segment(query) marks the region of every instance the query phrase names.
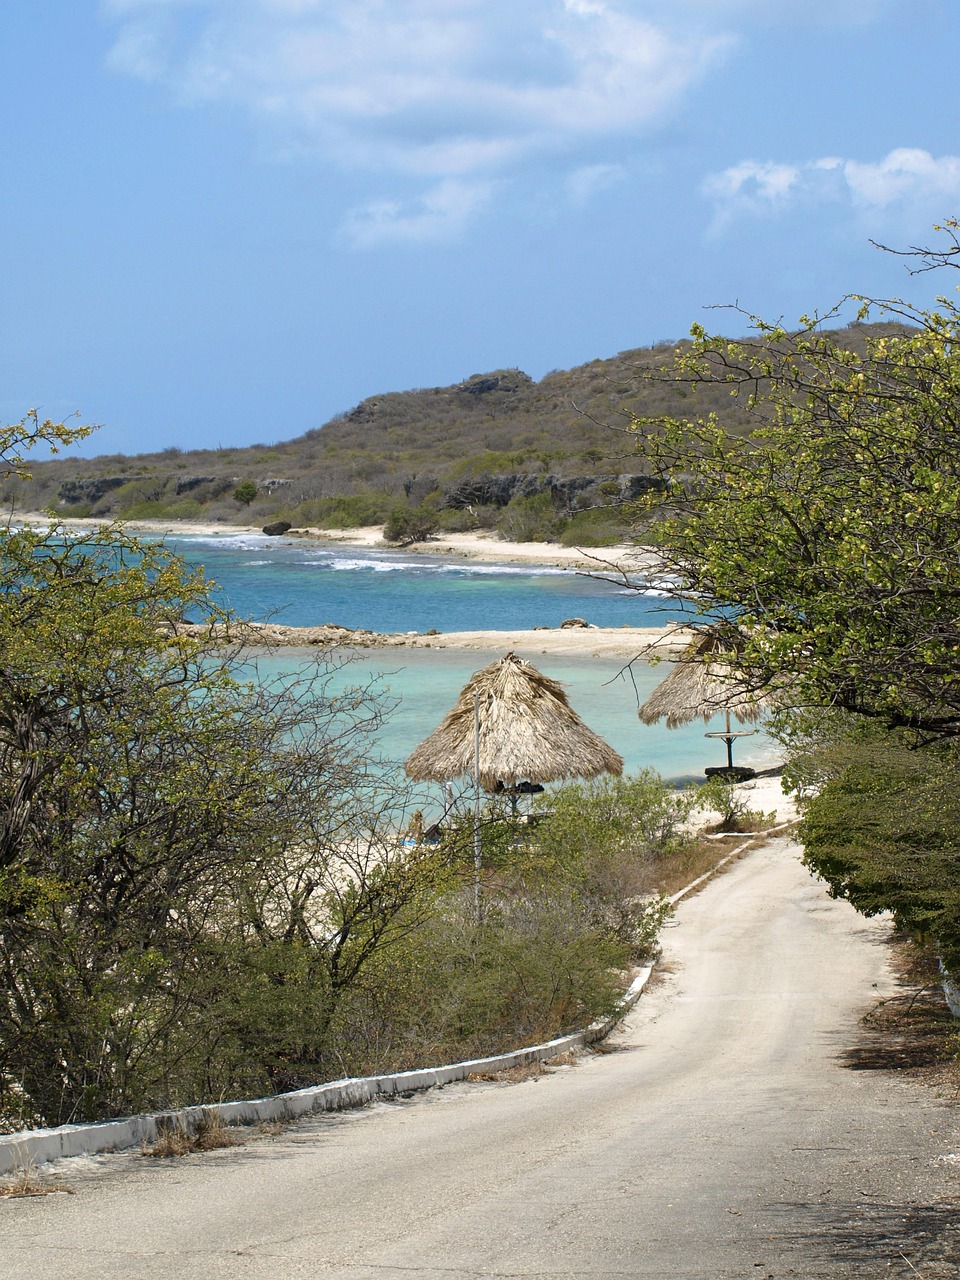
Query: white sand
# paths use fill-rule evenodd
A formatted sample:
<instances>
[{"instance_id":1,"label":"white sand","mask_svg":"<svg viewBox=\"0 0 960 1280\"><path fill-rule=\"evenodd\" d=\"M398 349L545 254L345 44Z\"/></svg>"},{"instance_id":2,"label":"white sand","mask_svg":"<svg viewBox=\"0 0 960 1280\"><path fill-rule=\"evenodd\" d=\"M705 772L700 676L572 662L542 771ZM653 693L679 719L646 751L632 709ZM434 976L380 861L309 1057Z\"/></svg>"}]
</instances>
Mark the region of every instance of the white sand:
<instances>
[{"instance_id":1,"label":"white sand","mask_svg":"<svg viewBox=\"0 0 960 1280\"><path fill-rule=\"evenodd\" d=\"M532 564L563 568L635 572L640 569L655 569L658 563L656 555L650 549L631 544L592 549L568 548L555 543L535 542L518 543L501 540L496 533L489 531L441 534L413 546L400 548L384 542L382 525L348 529L313 529L291 530L287 537L307 538L363 548L402 550L405 555L444 555L489 563Z\"/></svg>"},{"instance_id":2,"label":"white sand","mask_svg":"<svg viewBox=\"0 0 960 1280\"><path fill-rule=\"evenodd\" d=\"M759 777L737 785L736 790L748 803L751 810L756 810L766 814L773 813L778 824L796 820L798 816L796 800L794 796L786 796L783 791L780 776Z\"/></svg>"},{"instance_id":3,"label":"white sand","mask_svg":"<svg viewBox=\"0 0 960 1280\"><path fill-rule=\"evenodd\" d=\"M689 642L690 633L671 627L624 627L553 628L528 630L447 632L436 635L402 635L389 638L389 645L422 648L438 648L492 650L504 653L511 650L523 656L542 655L563 656L577 658L620 658L626 662L635 658L672 657Z\"/></svg>"},{"instance_id":4,"label":"white sand","mask_svg":"<svg viewBox=\"0 0 960 1280\"><path fill-rule=\"evenodd\" d=\"M116 523L121 524L133 533L142 532L161 535L227 536L241 534L261 534L262 530L260 526L227 524L223 523L150 519L130 521L112 521L105 518L101 520L88 518L82 519L60 516L50 517L43 513L29 512L18 515L17 520L21 524L44 527L53 524L69 528L92 529Z\"/></svg>"}]
</instances>

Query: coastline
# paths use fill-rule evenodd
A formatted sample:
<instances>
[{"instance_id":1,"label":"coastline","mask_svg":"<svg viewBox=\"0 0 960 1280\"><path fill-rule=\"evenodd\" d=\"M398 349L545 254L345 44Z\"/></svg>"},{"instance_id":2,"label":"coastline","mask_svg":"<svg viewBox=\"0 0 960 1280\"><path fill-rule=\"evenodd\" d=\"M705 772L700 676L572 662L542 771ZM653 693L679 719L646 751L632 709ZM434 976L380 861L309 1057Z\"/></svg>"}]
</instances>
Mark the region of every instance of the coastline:
<instances>
[{"instance_id":1,"label":"coastline","mask_svg":"<svg viewBox=\"0 0 960 1280\"><path fill-rule=\"evenodd\" d=\"M223 634L224 643L234 642L252 648L269 650L291 648L358 650L384 650L400 648L473 650L503 653L513 651L522 657L546 655L578 659L602 658L645 661L675 658L691 639L691 630L677 626L608 628L589 626L526 629L438 632L379 633L336 626L298 627L267 623L239 623ZM209 629L195 624L182 624L177 628L182 634L209 635Z\"/></svg>"},{"instance_id":2,"label":"coastline","mask_svg":"<svg viewBox=\"0 0 960 1280\"><path fill-rule=\"evenodd\" d=\"M231 631L234 638L255 648L312 648L377 649L407 648L515 651L522 656L548 655L568 658L671 659L689 642L691 630L673 625L654 627L565 626L548 628L383 634L328 625L297 627L266 623L242 623ZM640 572L656 572L659 558L650 548L629 544L587 550L548 543L520 543L501 540L491 531L449 534L404 548L383 541L382 525L343 529L293 529L279 539L309 540L347 547L389 551L413 558L442 556L487 564L541 566L617 577ZM151 520L117 521L133 533L214 538L262 534L262 528L252 525L226 525L212 522ZM109 522L64 517L51 519L42 513L25 513L20 521L32 525L58 524L67 528L90 529Z\"/></svg>"},{"instance_id":3,"label":"coastline","mask_svg":"<svg viewBox=\"0 0 960 1280\"><path fill-rule=\"evenodd\" d=\"M624 544L592 549L567 547L554 543L504 541L491 531L443 534L410 546L400 546L383 541L383 525L343 529L294 528L277 539L308 540L370 550L387 551L414 557L446 556L485 563L519 564L620 574L641 571L656 571L659 563L656 553L649 548L632 544ZM174 536L224 537L262 534L262 527L252 525L228 525L212 522L150 520L115 521L134 533ZM42 513L28 512L18 518L22 523L33 525L57 524L69 528L93 528L112 522L66 517L48 517Z\"/></svg>"}]
</instances>

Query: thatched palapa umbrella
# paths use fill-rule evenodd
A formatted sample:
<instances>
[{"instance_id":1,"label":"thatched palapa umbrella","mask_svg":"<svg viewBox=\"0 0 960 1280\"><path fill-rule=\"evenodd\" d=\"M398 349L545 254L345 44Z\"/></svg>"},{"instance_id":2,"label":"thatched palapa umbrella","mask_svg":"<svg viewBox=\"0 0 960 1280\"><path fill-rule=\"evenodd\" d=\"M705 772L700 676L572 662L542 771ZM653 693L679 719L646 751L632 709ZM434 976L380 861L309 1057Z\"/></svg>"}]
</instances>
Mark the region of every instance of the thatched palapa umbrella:
<instances>
[{"instance_id":1,"label":"thatched palapa umbrella","mask_svg":"<svg viewBox=\"0 0 960 1280\"><path fill-rule=\"evenodd\" d=\"M623 768L623 758L581 720L570 706L562 686L511 652L470 677L456 704L434 732L417 747L405 762L406 773L416 781L447 781L466 775L476 778L485 790L515 789L520 781L542 783L563 778L591 778L605 772L620 775Z\"/></svg>"},{"instance_id":2,"label":"thatched palapa umbrella","mask_svg":"<svg viewBox=\"0 0 960 1280\"><path fill-rule=\"evenodd\" d=\"M727 747L727 769L733 769L732 746L735 737L747 736L756 730L738 731L731 729L731 716L741 723L757 723L762 717L768 698L746 688L728 659L739 648L736 635L727 628L708 627L704 629L677 658L673 669L639 708L639 717L647 725L664 718L667 729L677 728L700 717L706 723L721 711L726 717L726 731L705 735L723 738Z\"/></svg>"}]
</instances>

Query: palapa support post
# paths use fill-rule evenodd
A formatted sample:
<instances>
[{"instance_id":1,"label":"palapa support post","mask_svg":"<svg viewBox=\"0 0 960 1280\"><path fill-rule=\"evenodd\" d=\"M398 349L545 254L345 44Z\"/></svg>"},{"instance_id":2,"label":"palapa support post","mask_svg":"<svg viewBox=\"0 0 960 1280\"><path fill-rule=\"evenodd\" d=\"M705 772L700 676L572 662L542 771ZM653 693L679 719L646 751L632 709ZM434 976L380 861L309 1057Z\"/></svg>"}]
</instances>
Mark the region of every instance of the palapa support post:
<instances>
[{"instance_id":1,"label":"palapa support post","mask_svg":"<svg viewBox=\"0 0 960 1280\"><path fill-rule=\"evenodd\" d=\"M481 821L480 744L480 698L479 691L474 691L474 867L474 885L475 907L478 924L482 919L481 886L482 858Z\"/></svg>"},{"instance_id":2,"label":"palapa support post","mask_svg":"<svg viewBox=\"0 0 960 1280\"><path fill-rule=\"evenodd\" d=\"M704 769L707 776L721 776L733 780L744 780L754 776L754 770L733 765L733 743L736 738L753 734L756 730L735 730L731 728L731 713L740 723L760 721L769 698L744 685L731 662L744 640L727 625L704 627L675 661L671 672L638 709L639 718L647 725L664 718L668 730L701 718L707 723L721 709L725 714L725 730L705 732L705 737L724 740L727 750L727 765Z\"/></svg>"},{"instance_id":3,"label":"palapa support post","mask_svg":"<svg viewBox=\"0 0 960 1280\"><path fill-rule=\"evenodd\" d=\"M593 778L603 773L622 774L623 758L581 720L570 706L562 686L511 652L472 675L454 706L435 731L414 750L404 763L406 774L416 781L448 782L453 778L472 777L474 788L474 850L475 896L478 918L482 911L481 789L491 793L507 791L515 808L518 794L541 788L543 783L568 778Z\"/></svg>"}]
</instances>

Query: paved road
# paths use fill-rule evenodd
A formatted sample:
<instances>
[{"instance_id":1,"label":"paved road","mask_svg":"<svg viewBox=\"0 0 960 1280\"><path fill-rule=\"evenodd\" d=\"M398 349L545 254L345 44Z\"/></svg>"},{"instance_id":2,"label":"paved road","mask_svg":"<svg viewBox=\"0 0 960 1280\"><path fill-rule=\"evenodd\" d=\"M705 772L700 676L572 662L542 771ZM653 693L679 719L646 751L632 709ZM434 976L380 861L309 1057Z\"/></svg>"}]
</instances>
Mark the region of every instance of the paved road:
<instances>
[{"instance_id":1,"label":"paved road","mask_svg":"<svg viewBox=\"0 0 960 1280\"><path fill-rule=\"evenodd\" d=\"M842 1061L860 1015L887 982L883 924L861 920L846 904L833 903L799 866L794 847L782 840L750 856L681 907L665 938L667 971L614 1039L619 1049L522 1084L458 1085L414 1100L308 1122L278 1139L170 1163L129 1156L82 1163L76 1193L0 1205L0 1278L48 1279L269 1280L334 1277L338 1280L608 1277L719 1280L730 1278L956 1277L960 1258L960 1114L928 1091L883 1073L850 1070Z\"/></svg>"}]
</instances>

